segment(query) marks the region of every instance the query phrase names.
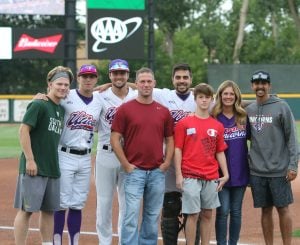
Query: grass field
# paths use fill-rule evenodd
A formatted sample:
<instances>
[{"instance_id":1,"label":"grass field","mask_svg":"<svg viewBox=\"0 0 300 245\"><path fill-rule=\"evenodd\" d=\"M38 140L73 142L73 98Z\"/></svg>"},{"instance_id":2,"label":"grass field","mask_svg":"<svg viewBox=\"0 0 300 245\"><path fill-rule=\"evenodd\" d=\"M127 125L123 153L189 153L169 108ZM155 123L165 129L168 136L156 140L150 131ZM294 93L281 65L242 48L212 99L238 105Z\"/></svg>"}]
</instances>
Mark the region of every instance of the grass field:
<instances>
[{"instance_id":1,"label":"grass field","mask_svg":"<svg viewBox=\"0 0 300 245\"><path fill-rule=\"evenodd\" d=\"M0 158L12 158L17 157L19 156L21 151L18 139L18 134L19 124L0 124ZM298 139L300 143L300 121L298 121L297 124L297 129ZM95 134L93 151L94 155L96 151L97 139L97 134Z\"/></svg>"},{"instance_id":2,"label":"grass field","mask_svg":"<svg viewBox=\"0 0 300 245\"><path fill-rule=\"evenodd\" d=\"M17 157L20 153L20 147L18 139L18 132L19 124L5 124L1 125L0 123L0 158L10 158Z\"/></svg>"},{"instance_id":3,"label":"grass field","mask_svg":"<svg viewBox=\"0 0 300 245\"><path fill-rule=\"evenodd\" d=\"M19 124L0 124L0 158L12 158L19 157L21 150L18 137ZM96 150L97 140L97 134L95 134L94 144L93 151L92 151L95 155Z\"/></svg>"}]
</instances>

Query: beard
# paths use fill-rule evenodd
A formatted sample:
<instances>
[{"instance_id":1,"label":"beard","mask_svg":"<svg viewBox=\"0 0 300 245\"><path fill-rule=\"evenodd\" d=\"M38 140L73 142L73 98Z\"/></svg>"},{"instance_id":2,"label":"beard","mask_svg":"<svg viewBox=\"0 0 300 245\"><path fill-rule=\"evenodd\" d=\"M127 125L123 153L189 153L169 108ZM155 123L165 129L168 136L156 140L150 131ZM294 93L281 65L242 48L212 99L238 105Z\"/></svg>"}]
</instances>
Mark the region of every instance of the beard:
<instances>
[{"instance_id":1,"label":"beard","mask_svg":"<svg viewBox=\"0 0 300 245\"><path fill-rule=\"evenodd\" d=\"M184 86L178 85L180 86L176 86L176 88L175 88L177 93L182 94L186 94L188 92L190 88L188 86Z\"/></svg>"},{"instance_id":2,"label":"beard","mask_svg":"<svg viewBox=\"0 0 300 245\"><path fill-rule=\"evenodd\" d=\"M123 82L121 83L116 82L111 85L119 89L123 88L126 84L126 82Z\"/></svg>"}]
</instances>

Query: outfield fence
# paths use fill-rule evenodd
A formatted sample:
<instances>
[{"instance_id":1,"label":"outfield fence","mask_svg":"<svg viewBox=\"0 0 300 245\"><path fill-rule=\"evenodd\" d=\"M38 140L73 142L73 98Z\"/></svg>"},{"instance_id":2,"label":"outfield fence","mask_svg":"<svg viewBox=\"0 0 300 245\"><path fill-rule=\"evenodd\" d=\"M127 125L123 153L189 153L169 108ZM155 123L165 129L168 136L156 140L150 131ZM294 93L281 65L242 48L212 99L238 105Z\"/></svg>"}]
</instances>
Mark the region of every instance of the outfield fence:
<instances>
[{"instance_id":1,"label":"outfield fence","mask_svg":"<svg viewBox=\"0 0 300 245\"><path fill-rule=\"evenodd\" d=\"M34 95L0 95L0 123L20 123L26 110L28 104L32 99ZM300 94L293 93L295 94L277 94L280 98L285 99L291 108L293 112L294 116L296 120L300 120ZM255 100L255 94L243 94L242 97L244 99L251 100Z\"/></svg>"}]
</instances>

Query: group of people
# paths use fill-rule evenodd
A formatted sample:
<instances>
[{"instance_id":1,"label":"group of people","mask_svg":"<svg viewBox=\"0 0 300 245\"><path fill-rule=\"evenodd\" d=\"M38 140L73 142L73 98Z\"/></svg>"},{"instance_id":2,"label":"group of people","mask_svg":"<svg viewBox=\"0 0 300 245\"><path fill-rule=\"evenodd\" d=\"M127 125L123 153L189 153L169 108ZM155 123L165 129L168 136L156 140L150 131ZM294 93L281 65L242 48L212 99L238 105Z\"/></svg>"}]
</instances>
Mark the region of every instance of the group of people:
<instances>
[{"instance_id":1,"label":"group of people","mask_svg":"<svg viewBox=\"0 0 300 245\"><path fill-rule=\"evenodd\" d=\"M179 231L183 227L188 245L209 244L212 226L212 210L217 208L215 226L217 245L233 245L238 243L242 220L242 204L246 187L250 184L255 207L262 209L262 228L266 244L273 244L273 206L278 210L283 245L291 245L292 221L288 206L293 202L291 183L297 176L299 150L293 115L287 103L270 93L271 84L270 75L263 71L254 72L251 79L251 86L257 99L245 107L242 102L240 90L235 82L226 79L217 90L215 100L213 88L209 85L201 83L192 88L192 72L189 64L178 64L173 67L172 76L173 90L155 88L156 82L153 71L147 67L137 70L134 84L129 84L129 66L127 60L117 59L109 63L109 76L111 83L101 86L102 92L93 91L99 77L95 65L82 65L77 75L78 89L68 90L74 74L66 67L55 67L47 76L48 94L32 101L28 107L20 127L20 140L22 152L14 207L19 209L14 223L15 241L17 245L25 244L31 213L40 211L40 229L43 245L62 244L62 236L66 218L69 235L69 244L78 244L81 224L81 216L89 191L91 172L91 153L94 131L99 131L95 169L95 179L97 196L96 227L100 244L112 244L112 209L114 193L118 191L119 212L118 229L119 243L124 245L145 244L157 244L159 217L161 213L161 228L164 245L176 245ZM142 210L142 219L139 226L139 211ZM251 140L248 153L247 140Z\"/></svg>"}]
</instances>

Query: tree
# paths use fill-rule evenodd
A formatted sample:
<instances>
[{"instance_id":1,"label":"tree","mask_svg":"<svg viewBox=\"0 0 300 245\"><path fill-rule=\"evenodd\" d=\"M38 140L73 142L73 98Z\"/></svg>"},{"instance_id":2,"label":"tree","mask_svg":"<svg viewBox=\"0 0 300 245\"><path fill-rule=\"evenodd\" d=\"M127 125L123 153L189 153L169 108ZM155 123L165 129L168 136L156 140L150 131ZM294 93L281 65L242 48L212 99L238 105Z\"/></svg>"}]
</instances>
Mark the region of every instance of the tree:
<instances>
[{"instance_id":1,"label":"tree","mask_svg":"<svg viewBox=\"0 0 300 245\"><path fill-rule=\"evenodd\" d=\"M174 54L172 58L170 58L166 51L157 52L156 63L156 76L158 84L156 85L159 87L165 87L172 88L171 80L172 72L172 68L174 64L179 63L188 63L191 67L193 71L194 84L206 81L206 69L205 65L203 61L206 56L207 51L201 41L200 37L198 33L194 33L192 29L187 29L182 30L178 31L174 34ZM156 43L157 50L161 50L161 48L164 44L164 35L159 29L155 33L156 37L155 41Z\"/></svg>"},{"instance_id":2,"label":"tree","mask_svg":"<svg viewBox=\"0 0 300 245\"><path fill-rule=\"evenodd\" d=\"M249 0L243 0L243 3L241 8L240 15L239 27L235 44L233 55L233 62L234 64L238 64L240 63L239 58L240 50L243 44L244 34L244 30L246 22L248 8L249 4Z\"/></svg>"},{"instance_id":3,"label":"tree","mask_svg":"<svg viewBox=\"0 0 300 245\"><path fill-rule=\"evenodd\" d=\"M294 21L298 35L299 40L300 38L300 19L299 15L298 8L296 8L297 4L296 6L295 0L287 0L290 12Z\"/></svg>"},{"instance_id":4,"label":"tree","mask_svg":"<svg viewBox=\"0 0 300 245\"><path fill-rule=\"evenodd\" d=\"M194 1L186 0L155 0L155 13L156 19L155 23L164 34L164 44L165 42L164 48L171 59L173 56L173 37L175 32L179 29L184 27L190 16L190 13L193 5L192 2Z\"/></svg>"}]
</instances>

